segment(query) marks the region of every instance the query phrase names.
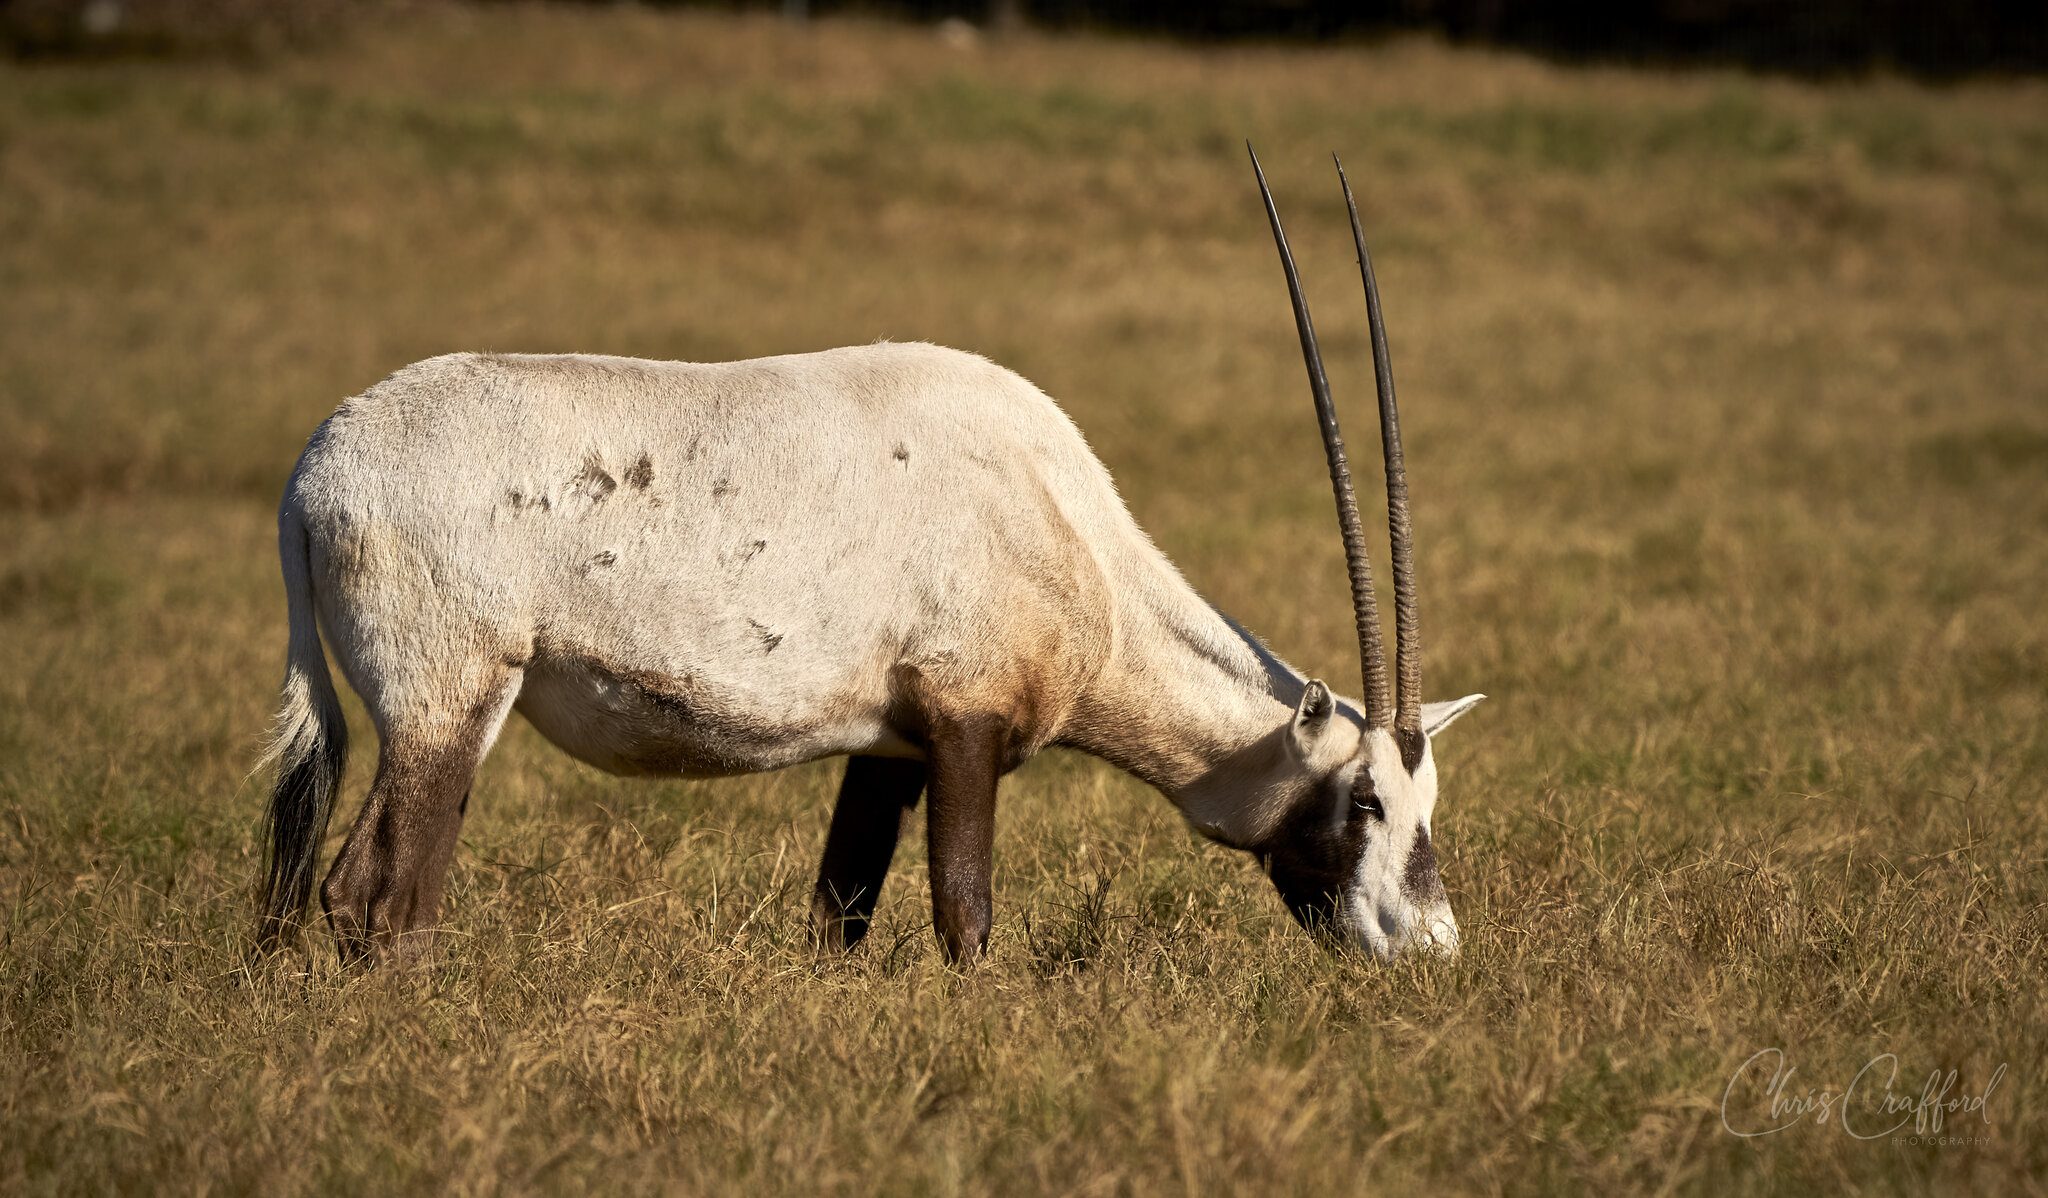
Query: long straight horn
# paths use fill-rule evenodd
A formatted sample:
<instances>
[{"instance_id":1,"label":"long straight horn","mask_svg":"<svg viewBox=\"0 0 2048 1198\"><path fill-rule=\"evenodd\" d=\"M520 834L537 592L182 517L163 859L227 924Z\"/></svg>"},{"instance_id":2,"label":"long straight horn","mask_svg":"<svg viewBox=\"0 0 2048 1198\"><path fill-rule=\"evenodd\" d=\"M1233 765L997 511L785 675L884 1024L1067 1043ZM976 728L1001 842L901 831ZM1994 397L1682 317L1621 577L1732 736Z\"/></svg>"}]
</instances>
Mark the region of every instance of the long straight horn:
<instances>
[{"instance_id":1,"label":"long straight horn","mask_svg":"<svg viewBox=\"0 0 2048 1198\"><path fill-rule=\"evenodd\" d=\"M1396 731L1414 733L1418 754L1421 725L1421 664L1411 518L1391 364L1375 277L1360 225L1356 204L1340 161L1336 161L1348 211L1366 297L1384 456L1391 556L1395 602L1397 693Z\"/></svg>"},{"instance_id":2,"label":"long straight horn","mask_svg":"<svg viewBox=\"0 0 2048 1198\"><path fill-rule=\"evenodd\" d=\"M1335 496L1361 654L1366 721L1369 727L1389 727L1391 716L1386 663L1367 548L1337 418L1310 314L1270 189L1254 152L1251 158L1287 281Z\"/></svg>"}]
</instances>

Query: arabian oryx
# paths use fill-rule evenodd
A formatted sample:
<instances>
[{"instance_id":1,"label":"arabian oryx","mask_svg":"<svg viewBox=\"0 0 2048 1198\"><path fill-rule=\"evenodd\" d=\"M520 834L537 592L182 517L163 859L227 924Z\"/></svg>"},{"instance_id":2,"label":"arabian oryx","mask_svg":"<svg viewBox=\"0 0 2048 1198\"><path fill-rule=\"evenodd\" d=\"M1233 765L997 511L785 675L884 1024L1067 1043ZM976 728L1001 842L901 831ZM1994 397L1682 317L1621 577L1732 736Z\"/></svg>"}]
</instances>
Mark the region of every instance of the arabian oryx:
<instances>
[{"instance_id":1,"label":"arabian oryx","mask_svg":"<svg viewBox=\"0 0 2048 1198\"><path fill-rule=\"evenodd\" d=\"M1074 424L1032 383L977 356L925 344L881 344L713 365L577 355L456 354L413 364L345 403L312 436L282 498L278 534L289 609L289 655L275 742L263 943L274 944L300 921L345 759L345 724L323 655L321 630L382 740L374 783L320 894L345 961L411 955L433 925L475 770L513 709L569 754L616 774L723 777L848 756L813 897L816 932L827 947L850 947L864 936L908 811L925 795L933 922L950 960L980 955L991 928L991 857L998 779L1048 745L1090 752L1162 790L1203 836L1255 854L1297 921L1384 957L1416 943L1452 953L1458 940L1430 838L1438 782L1430 738L1482 697L1424 704L1411 531L1395 401L1374 276L1344 182L1367 301L1386 473L1397 632L1392 695L1364 534L1310 315L1270 191L1252 159L1287 281L1337 502L1364 673L1362 705L1298 674L1203 599L1138 527Z\"/></svg>"}]
</instances>

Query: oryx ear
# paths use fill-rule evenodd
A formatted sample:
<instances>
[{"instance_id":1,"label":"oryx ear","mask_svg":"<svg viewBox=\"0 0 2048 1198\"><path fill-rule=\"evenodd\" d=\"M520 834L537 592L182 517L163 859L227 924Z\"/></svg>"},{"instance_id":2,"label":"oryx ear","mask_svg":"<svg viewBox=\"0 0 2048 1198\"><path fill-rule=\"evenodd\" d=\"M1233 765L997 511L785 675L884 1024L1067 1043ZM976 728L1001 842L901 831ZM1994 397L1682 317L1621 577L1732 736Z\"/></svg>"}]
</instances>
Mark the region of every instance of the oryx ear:
<instances>
[{"instance_id":1,"label":"oryx ear","mask_svg":"<svg viewBox=\"0 0 2048 1198\"><path fill-rule=\"evenodd\" d=\"M1326 685L1320 680L1311 679L1306 685L1289 726L1290 741L1302 758L1311 759L1316 755L1315 750L1330 727L1336 708L1334 697Z\"/></svg>"},{"instance_id":2,"label":"oryx ear","mask_svg":"<svg viewBox=\"0 0 2048 1198\"><path fill-rule=\"evenodd\" d=\"M1434 702L1427 702L1422 705L1421 718L1424 732L1432 737L1487 697L1483 694L1471 694L1455 700Z\"/></svg>"},{"instance_id":3,"label":"oryx ear","mask_svg":"<svg viewBox=\"0 0 2048 1198\"><path fill-rule=\"evenodd\" d=\"M1297 707L1294 719L1297 727L1320 726L1327 723L1335 711L1335 702L1332 694L1325 683L1318 679L1312 679L1307 682Z\"/></svg>"}]
</instances>

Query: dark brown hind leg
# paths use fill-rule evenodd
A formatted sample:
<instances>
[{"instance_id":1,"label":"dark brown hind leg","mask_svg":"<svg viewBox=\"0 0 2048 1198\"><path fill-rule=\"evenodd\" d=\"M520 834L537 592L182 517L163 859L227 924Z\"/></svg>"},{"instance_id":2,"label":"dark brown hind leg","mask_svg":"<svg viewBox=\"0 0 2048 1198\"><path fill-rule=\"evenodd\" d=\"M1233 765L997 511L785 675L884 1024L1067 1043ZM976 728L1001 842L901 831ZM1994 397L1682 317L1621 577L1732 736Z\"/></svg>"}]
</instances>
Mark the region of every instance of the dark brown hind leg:
<instances>
[{"instance_id":1,"label":"dark brown hind leg","mask_svg":"<svg viewBox=\"0 0 2048 1198\"><path fill-rule=\"evenodd\" d=\"M915 760L861 756L849 757L828 833L812 905L815 932L821 946L835 950L850 949L865 937L896 847L905 815L915 806L925 785L925 765Z\"/></svg>"},{"instance_id":2,"label":"dark brown hind leg","mask_svg":"<svg viewBox=\"0 0 2048 1198\"><path fill-rule=\"evenodd\" d=\"M428 946L462 821L474 772L509 709L509 692L476 705L464 719L431 729L419 721L399 722L386 728L376 776L369 794L320 892L344 964L418 957Z\"/></svg>"},{"instance_id":3,"label":"dark brown hind leg","mask_svg":"<svg viewBox=\"0 0 2048 1198\"><path fill-rule=\"evenodd\" d=\"M991 887L995 802L1006 735L995 721L949 721L936 721L930 731L929 793L926 814L934 927L950 962L970 962L985 950L992 922Z\"/></svg>"}]
</instances>

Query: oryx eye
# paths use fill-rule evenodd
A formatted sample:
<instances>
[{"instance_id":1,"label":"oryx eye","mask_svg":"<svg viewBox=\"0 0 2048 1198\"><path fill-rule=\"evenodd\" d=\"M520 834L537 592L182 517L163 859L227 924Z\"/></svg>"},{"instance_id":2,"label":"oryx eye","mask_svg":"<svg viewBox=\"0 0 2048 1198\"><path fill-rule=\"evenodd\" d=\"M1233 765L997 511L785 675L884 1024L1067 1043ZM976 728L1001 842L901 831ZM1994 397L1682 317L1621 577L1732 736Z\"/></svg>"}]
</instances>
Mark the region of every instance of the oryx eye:
<instances>
[{"instance_id":1,"label":"oryx eye","mask_svg":"<svg viewBox=\"0 0 2048 1198\"><path fill-rule=\"evenodd\" d=\"M1384 821L1385 813L1380 800L1376 793L1369 790L1362 794L1354 791L1352 803L1355 809L1365 814L1368 818L1378 821Z\"/></svg>"}]
</instances>

